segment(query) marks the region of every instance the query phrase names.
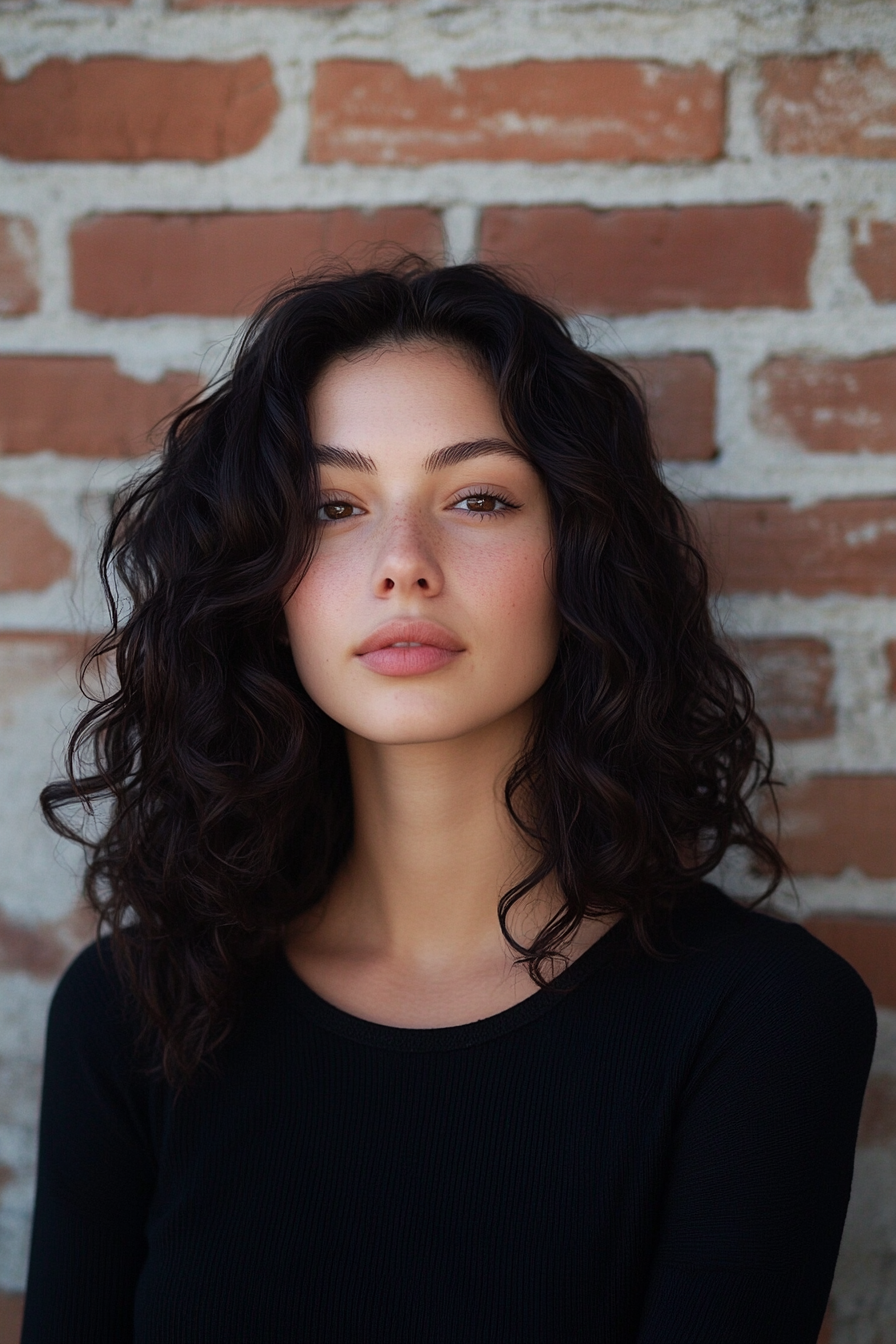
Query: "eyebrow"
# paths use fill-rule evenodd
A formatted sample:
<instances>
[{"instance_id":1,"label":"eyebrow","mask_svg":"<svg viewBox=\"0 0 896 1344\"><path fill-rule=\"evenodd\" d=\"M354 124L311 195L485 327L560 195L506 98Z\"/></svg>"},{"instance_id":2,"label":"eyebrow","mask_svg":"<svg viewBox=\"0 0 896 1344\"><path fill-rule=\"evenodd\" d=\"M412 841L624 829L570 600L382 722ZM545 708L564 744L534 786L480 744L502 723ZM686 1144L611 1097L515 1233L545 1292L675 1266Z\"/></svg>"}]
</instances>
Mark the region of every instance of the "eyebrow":
<instances>
[{"instance_id":1,"label":"eyebrow","mask_svg":"<svg viewBox=\"0 0 896 1344\"><path fill-rule=\"evenodd\" d=\"M431 473L483 456L498 454L528 461L526 454L507 440L496 438L485 438L452 444L431 453L424 462L424 472ZM326 444L319 444L314 446L318 465L338 466L368 474L376 474L376 464L372 459L358 452Z\"/></svg>"},{"instance_id":2,"label":"eyebrow","mask_svg":"<svg viewBox=\"0 0 896 1344\"><path fill-rule=\"evenodd\" d=\"M316 444L314 450L315 457L318 465L328 465L339 466L364 473L373 474L377 471L375 464L369 457L354 451L324 444Z\"/></svg>"}]
</instances>

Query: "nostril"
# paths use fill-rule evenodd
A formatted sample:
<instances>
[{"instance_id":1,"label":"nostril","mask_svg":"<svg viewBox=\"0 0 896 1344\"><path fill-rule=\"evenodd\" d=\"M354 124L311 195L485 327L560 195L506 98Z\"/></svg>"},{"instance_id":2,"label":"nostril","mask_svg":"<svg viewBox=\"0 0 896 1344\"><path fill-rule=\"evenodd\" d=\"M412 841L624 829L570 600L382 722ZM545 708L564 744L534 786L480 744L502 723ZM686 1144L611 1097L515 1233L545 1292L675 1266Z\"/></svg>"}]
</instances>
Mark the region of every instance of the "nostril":
<instances>
[{"instance_id":1,"label":"nostril","mask_svg":"<svg viewBox=\"0 0 896 1344\"><path fill-rule=\"evenodd\" d=\"M388 591L394 588L394 581L390 578L385 578L385 586Z\"/></svg>"},{"instance_id":2,"label":"nostril","mask_svg":"<svg viewBox=\"0 0 896 1344\"><path fill-rule=\"evenodd\" d=\"M417 585L424 589L428 588L428 583L423 577L417 580Z\"/></svg>"}]
</instances>

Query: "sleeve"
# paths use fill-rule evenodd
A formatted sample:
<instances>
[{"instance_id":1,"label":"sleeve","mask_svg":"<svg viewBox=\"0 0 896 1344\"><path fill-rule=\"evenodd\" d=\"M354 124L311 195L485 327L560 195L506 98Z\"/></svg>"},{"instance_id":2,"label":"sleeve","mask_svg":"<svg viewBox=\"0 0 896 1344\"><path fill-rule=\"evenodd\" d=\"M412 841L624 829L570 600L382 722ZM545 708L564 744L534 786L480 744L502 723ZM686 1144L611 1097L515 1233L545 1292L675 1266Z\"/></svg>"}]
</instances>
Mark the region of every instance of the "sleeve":
<instances>
[{"instance_id":1,"label":"sleeve","mask_svg":"<svg viewBox=\"0 0 896 1344\"><path fill-rule=\"evenodd\" d=\"M135 1062L133 1034L127 1030L120 987L116 981L108 945L88 948L67 971L55 993L49 1016L40 1124L37 1189L22 1339L22 1344L125 1344L133 1338L134 1289L145 1255L144 1227L154 1184L154 1163L146 1102L147 1086Z\"/></svg>"},{"instance_id":2,"label":"sleeve","mask_svg":"<svg viewBox=\"0 0 896 1344\"><path fill-rule=\"evenodd\" d=\"M874 1046L876 1019L870 994L853 969L800 928L781 928L788 955L750 975L733 966L732 977L738 983L712 1027L686 1091L677 1124L675 1150L658 1243L637 1341L646 1344L816 1344L833 1277L849 1197L860 1110Z\"/></svg>"}]
</instances>

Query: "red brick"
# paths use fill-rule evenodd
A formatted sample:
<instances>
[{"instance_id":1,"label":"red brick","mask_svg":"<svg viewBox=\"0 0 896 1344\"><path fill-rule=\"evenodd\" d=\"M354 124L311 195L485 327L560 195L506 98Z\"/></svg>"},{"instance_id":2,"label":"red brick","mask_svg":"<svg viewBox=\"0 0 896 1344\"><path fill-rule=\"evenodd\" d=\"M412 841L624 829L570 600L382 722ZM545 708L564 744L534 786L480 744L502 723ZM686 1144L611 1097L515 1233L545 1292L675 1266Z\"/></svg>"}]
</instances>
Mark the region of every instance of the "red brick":
<instances>
[{"instance_id":1,"label":"red brick","mask_svg":"<svg viewBox=\"0 0 896 1344\"><path fill-rule=\"evenodd\" d=\"M496 207L484 211L481 244L484 257L525 267L541 289L571 307L611 314L637 313L686 307L725 309L772 306L802 310L808 306L808 270L814 250L818 226L817 211L778 204L703 206L596 211L577 206L520 208Z\"/></svg>"},{"instance_id":2,"label":"red brick","mask_svg":"<svg viewBox=\"0 0 896 1344\"><path fill-rule=\"evenodd\" d=\"M753 684L758 710L776 739L783 740L827 737L834 733L835 713L830 695L835 667L830 646L824 641L811 637L744 638L737 642L737 653Z\"/></svg>"},{"instance_id":3,"label":"red brick","mask_svg":"<svg viewBox=\"0 0 896 1344\"><path fill-rule=\"evenodd\" d=\"M268 60L260 56L237 62L167 61L115 56L95 58L77 62L55 57L40 64L22 79L12 80L0 76L0 153L15 160L38 161L59 160L136 162L163 159L210 162L245 153L257 145L271 127L279 102Z\"/></svg>"},{"instance_id":4,"label":"red brick","mask_svg":"<svg viewBox=\"0 0 896 1344\"><path fill-rule=\"evenodd\" d=\"M67 676L71 669L79 666L86 653L98 636L80 632L55 632L0 629L0 696L9 697L24 693L45 682L59 683L60 675Z\"/></svg>"},{"instance_id":5,"label":"red brick","mask_svg":"<svg viewBox=\"0 0 896 1344\"><path fill-rule=\"evenodd\" d=\"M896 355L890 354L854 360L815 360L793 357L770 360L758 373L756 381L757 394L756 423L769 433L794 440L807 450L819 452L896 452Z\"/></svg>"},{"instance_id":6,"label":"red brick","mask_svg":"<svg viewBox=\"0 0 896 1344\"><path fill-rule=\"evenodd\" d=\"M319 64L312 99L311 160L320 163L347 160L355 163L417 165L445 160L587 160L660 162L717 159L722 149L724 102L722 76L704 66L674 67L655 63L618 60L530 61L483 69L459 69L446 76L415 77L400 65L381 61L335 60Z\"/></svg>"},{"instance_id":7,"label":"red brick","mask_svg":"<svg viewBox=\"0 0 896 1344\"><path fill-rule=\"evenodd\" d=\"M0 316L13 316L35 311L39 303L39 292L36 279L37 259L37 247L36 234L33 224L28 220L14 217L0 217Z\"/></svg>"},{"instance_id":8,"label":"red brick","mask_svg":"<svg viewBox=\"0 0 896 1344\"><path fill-rule=\"evenodd\" d=\"M896 223L869 221L862 226L856 221L853 226L852 258L855 271L875 301L885 303L896 302Z\"/></svg>"},{"instance_id":9,"label":"red brick","mask_svg":"<svg viewBox=\"0 0 896 1344\"><path fill-rule=\"evenodd\" d=\"M75 307L104 316L139 317L159 313L226 315L249 312L278 283L306 270L310 264L354 247L390 241L415 251L438 256L443 245L439 217L427 208L386 208L369 214L356 210L161 215L137 214L94 217L76 225L71 238Z\"/></svg>"},{"instance_id":10,"label":"red brick","mask_svg":"<svg viewBox=\"0 0 896 1344\"><path fill-rule=\"evenodd\" d=\"M35 927L14 923L0 911L0 971L22 971L39 979L55 979L71 960L71 952L52 925L39 925Z\"/></svg>"},{"instance_id":11,"label":"red brick","mask_svg":"<svg viewBox=\"0 0 896 1344\"><path fill-rule=\"evenodd\" d=\"M88 457L127 457L149 450L148 434L154 425L200 388L196 377L188 373L168 373L156 382L144 383L119 372L112 359L97 357L0 356L0 454L20 454L48 450L61 454Z\"/></svg>"},{"instance_id":12,"label":"red brick","mask_svg":"<svg viewBox=\"0 0 896 1344\"><path fill-rule=\"evenodd\" d=\"M780 847L793 871L800 875L835 876L852 867L872 878L896 878L896 775L858 775L840 774L818 776L780 791L779 798L781 813Z\"/></svg>"},{"instance_id":13,"label":"red brick","mask_svg":"<svg viewBox=\"0 0 896 1344\"><path fill-rule=\"evenodd\" d=\"M710 557L715 583L730 592L789 592L813 598L833 591L863 595L896 596L896 498L888 497L876 499L849 499L828 501L800 510L781 500L712 500L696 505L693 511Z\"/></svg>"},{"instance_id":14,"label":"red brick","mask_svg":"<svg viewBox=\"0 0 896 1344\"><path fill-rule=\"evenodd\" d=\"M18 1293L0 1292L0 1344L19 1344L24 1307L24 1295Z\"/></svg>"},{"instance_id":15,"label":"red brick","mask_svg":"<svg viewBox=\"0 0 896 1344\"><path fill-rule=\"evenodd\" d=\"M889 676L888 693L891 697L896 698L896 640L890 640L885 646L885 654L889 669Z\"/></svg>"},{"instance_id":16,"label":"red brick","mask_svg":"<svg viewBox=\"0 0 896 1344\"><path fill-rule=\"evenodd\" d=\"M60 668L73 659L80 659L91 643L95 642L95 637L84 632L33 630L13 628L0 629L0 651L11 645L31 645L43 648L47 651L55 668Z\"/></svg>"},{"instance_id":17,"label":"red brick","mask_svg":"<svg viewBox=\"0 0 896 1344\"><path fill-rule=\"evenodd\" d=\"M635 375L645 394L655 441L661 457L666 460L709 460L716 455L715 420L716 369L712 361L706 354L677 353L664 356L627 361L626 366Z\"/></svg>"},{"instance_id":18,"label":"red brick","mask_svg":"<svg viewBox=\"0 0 896 1344\"><path fill-rule=\"evenodd\" d=\"M766 147L775 153L841 155L865 158L896 158L896 70L885 65L877 55L842 54L815 58L773 58L762 63L763 88L759 98L759 114Z\"/></svg>"},{"instance_id":19,"label":"red brick","mask_svg":"<svg viewBox=\"0 0 896 1344\"><path fill-rule=\"evenodd\" d=\"M871 917L826 917L816 916L806 920L805 927L850 963L863 977L879 1007L896 1008L896 920Z\"/></svg>"},{"instance_id":20,"label":"red brick","mask_svg":"<svg viewBox=\"0 0 896 1344\"><path fill-rule=\"evenodd\" d=\"M73 555L68 545L51 530L41 512L28 503L0 494L0 592L25 591L39 592L69 574Z\"/></svg>"},{"instance_id":21,"label":"red brick","mask_svg":"<svg viewBox=\"0 0 896 1344\"><path fill-rule=\"evenodd\" d=\"M896 1140L896 1078L889 1075L877 1075L870 1078L865 1096L859 1131L858 1142L860 1146L890 1145Z\"/></svg>"}]
</instances>

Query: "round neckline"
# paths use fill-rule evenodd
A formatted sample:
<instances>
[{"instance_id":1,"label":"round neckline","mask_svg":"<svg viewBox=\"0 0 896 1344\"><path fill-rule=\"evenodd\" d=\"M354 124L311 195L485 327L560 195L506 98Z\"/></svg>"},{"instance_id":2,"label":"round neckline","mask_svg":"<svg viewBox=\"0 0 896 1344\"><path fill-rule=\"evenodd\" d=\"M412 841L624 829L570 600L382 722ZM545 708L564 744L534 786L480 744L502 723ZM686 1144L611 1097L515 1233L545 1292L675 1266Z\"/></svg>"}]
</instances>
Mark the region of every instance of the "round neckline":
<instances>
[{"instance_id":1,"label":"round neckline","mask_svg":"<svg viewBox=\"0 0 896 1344\"><path fill-rule=\"evenodd\" d=\"M607 956L621 936L619 930L628 925L628 920L623 917L558 975L548 988L541 988L520 1002L496 1014L467 1023L449 1026L409 1028L382 1024L358 1017L339 1008L320 996L305 983L292 966L282 944L278 951L281 974L288 983L288 991L298 1003L304 1017L326 1030L364 1045L390 1050L414 1053L463 1049L478 1045L511 1032L539 1018L566 999L569 992L578 987Z\"/></svg>"}]
</instances>

